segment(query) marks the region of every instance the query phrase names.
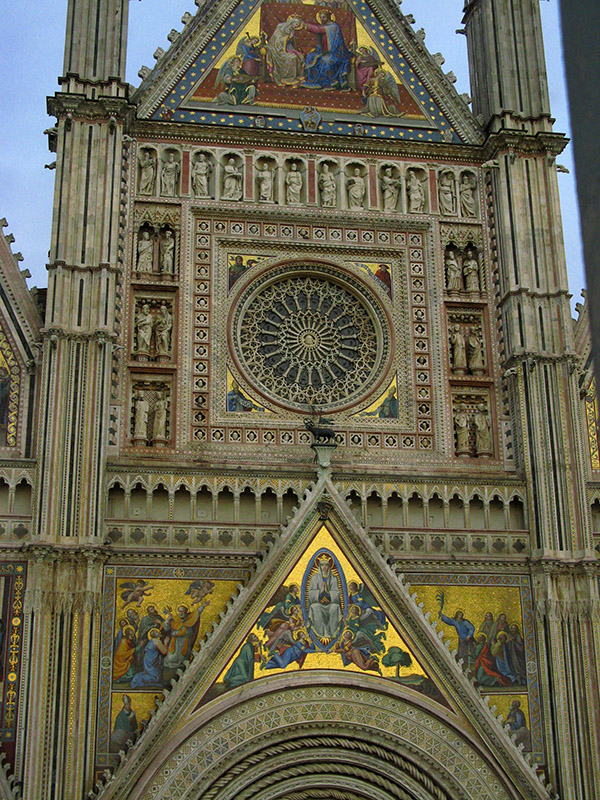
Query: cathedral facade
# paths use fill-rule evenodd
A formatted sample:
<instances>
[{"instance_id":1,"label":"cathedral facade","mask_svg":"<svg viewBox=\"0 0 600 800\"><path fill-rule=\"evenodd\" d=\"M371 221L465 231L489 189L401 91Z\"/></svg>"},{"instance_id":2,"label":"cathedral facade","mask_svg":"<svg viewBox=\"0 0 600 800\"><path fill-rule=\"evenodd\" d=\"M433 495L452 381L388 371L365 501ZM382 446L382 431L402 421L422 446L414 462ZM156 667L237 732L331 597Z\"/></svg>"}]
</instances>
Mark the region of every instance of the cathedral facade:
<instances>
[{"instance_id":1,"label":"cathedral facade","mask_svg":"<svg viewBox=\"0 0 600 800\"><path fill-rule=\"evenodd\" d=\"M48 291L29 292L7 235L0 240L0 468L2 751L0 797L31 800L358 800L600 800L600 466L597 404L585 317L571 321L555 163L567 140L552 128L537 0L469 0L464 9L473 97L461 96L398 4L389 0L214 0L185 15L135 89L125 82L128 0L69 0L63 77L47 108L57 123L47 134L57 162Z\"/></svg>"}]
</instances>

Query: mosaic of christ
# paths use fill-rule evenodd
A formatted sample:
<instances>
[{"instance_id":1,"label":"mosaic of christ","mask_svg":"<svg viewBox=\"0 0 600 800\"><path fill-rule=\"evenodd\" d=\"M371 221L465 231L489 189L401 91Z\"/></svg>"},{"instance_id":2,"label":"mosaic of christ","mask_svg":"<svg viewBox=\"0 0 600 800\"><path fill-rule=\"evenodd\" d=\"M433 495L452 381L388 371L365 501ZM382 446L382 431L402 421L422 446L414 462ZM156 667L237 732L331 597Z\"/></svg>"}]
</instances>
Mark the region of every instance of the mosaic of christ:
<instances>
[{"instance_id":1,"label":"mosaic of christ","mask_svg":"<svg viewBox=\"0 0 600 800\"><path fill-rule=\"evenodd\" d=\"M251 19L244 34L233 41L191 98L192 102L205 101L224 107L261 106L280 106L292 108L316 107L324 111L340 111L373 117L400 117L423 118L422 112L408 90L397 81L389 65L372 41L351 10L298 3L271 2L263 4L258 15Z\"/></svg>"}]
</instances>

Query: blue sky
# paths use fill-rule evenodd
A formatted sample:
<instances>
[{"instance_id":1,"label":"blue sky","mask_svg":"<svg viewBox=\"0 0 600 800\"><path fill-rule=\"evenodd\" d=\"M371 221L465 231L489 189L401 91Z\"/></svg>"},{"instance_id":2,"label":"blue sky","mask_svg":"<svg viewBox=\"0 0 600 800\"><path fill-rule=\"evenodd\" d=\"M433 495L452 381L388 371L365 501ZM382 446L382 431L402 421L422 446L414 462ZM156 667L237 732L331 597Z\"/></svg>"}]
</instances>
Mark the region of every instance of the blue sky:
<instances>
[{"instance_id":1,"label":"blue sky","mask_svg":"<svg viewBox=\"0 0 600 800\"><path fill-rule=\"evenodd\" d=\"M55 158L48 152L43 130L54 123L46 114L46 97L58 90L57 77L61 73L67 0L21 0L4 4L0 34L0 74L6 76L0 99L0 214L9 220L4 233L12 232L15 237L13 251L21 251L25 257L21 268L28 268L33 276L28 285L46 285L46 266L50 234L54 172L43 168ZM182 30L181 17L186 10L193 14L197 10L193 0L131 0L129 33L127 78L134 86L140 82L137 73L142 64L154 66L153 53L158 46L168 49L167 35L172 28ZM431 53L442 52L446 59L443 70L452 70L458 77L457 91L470 93L465 37L454 33L461 26L463 0L403 0L402 11L415 17L415 29L423 27L427 32L426 45ZM559 174L567 263L571 291L576 302L584 285L583 265L571 145L558 160L570 170L570 175ZM568 116L559 28L558 0L540 3L544 30L552 108L556 121L555 130L569 134Z\"/></svg>"}]
</instances>

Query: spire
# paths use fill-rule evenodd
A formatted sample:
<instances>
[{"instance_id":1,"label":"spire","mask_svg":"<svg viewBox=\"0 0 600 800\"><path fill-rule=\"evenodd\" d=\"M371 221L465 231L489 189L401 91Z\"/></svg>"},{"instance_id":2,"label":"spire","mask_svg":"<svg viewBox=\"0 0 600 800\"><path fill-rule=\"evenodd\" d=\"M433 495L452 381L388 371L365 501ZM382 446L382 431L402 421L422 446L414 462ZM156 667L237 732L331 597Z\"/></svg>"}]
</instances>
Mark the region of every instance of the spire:
<instances>
[{"instance_id":1,"label":"spire","mask_svg":"<svg viewBox=\"0 0 600 800\"><path fill-rule=\"evenodd\" d=\"M124 80L125 73L128 11L128 0L69 0L68 8L63 76L78 76L80 80L95 81L106 81L112 78Z\"/></svg>"},{"instance_id":2,"label":"spire","mask_svg":"<svg viewBox=\"0 0 600 800\"><path fill-rule=\"evenodd\" d=\"M484 126L493 130L512 128L532 133L551 130L550 109L539 5L539 0L466 0L463 21L467 37L474 113L482 117Z\"/></svg>"}]
</instances>

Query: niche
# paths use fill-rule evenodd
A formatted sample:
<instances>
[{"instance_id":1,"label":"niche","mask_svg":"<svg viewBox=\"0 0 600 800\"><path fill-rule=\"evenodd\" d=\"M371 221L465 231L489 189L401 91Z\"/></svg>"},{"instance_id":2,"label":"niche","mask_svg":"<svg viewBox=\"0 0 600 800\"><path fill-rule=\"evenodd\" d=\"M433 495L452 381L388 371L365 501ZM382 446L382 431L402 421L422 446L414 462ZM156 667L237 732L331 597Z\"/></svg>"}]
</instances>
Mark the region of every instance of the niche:
<instances>
[{"instance_id":1,"label":"niche","mask_svg":"<svg viewBox=\"0 0 600 800\"><path fill-rule=\"evenodd\" d=\"M234 523L234 497L233 492L228 488L226 487L219 492L217 500L217 522L224 523Z\"/></svg>"},{"instance_id":2,"label":"niche","mask_svg":"<svg viewBox=\"0 0 600 800\"><path fill-rule=\"evenodd\" d=\"M193 155L191 161L191 185L194 197L198 199L212 199L214 196L214 158L208 151L196 151Z\"/></svg>"},{"instance_id":3,"label":"niche","mask_svg":"<svg viewBox=\"0 0 600 800\"><path fill-rule=\"evenodd\" d=\"M428 505L428 509L429 527L431 528L440 529L445 527L444 510L443 500L435 493L430 499Z\"/></svg>"},{"instance_id":4,"label":"niche","mask_svg":"<svg viewBox=\"0 0 600 800\"><path fill-rule=\"evenodd\" d=\"M523 530L526 528L523 503L519 498L515 497L510 501L509 508L509 524L511 530Z\"/></svg>"},{"instance_id":5,"label":"niche","mask_svg":"<svg viewBox=\"0 0 600 800\"><path fill-rule=\"evenodd\" d=\"M351 210L361 210L368 207L368 182L367 178L368 174L367 168L362 164L358 162L352 162L347 164L344 171L345 175L346 203L346 207Z\"/></svg>"},{"instance_id":6,"label":"niche","mask_svg":"<svg viewBox=\"0 0 600 800\"><path fill-rule=\"evenodd\" d=\"M387 505L387 527L398 528L405 527L403 502L398 493L394 491L388 498Z\"/></svg>"},{"instance_id":7,"label":"niche","mask_svg":"<svg viewBox=\"0 0 600 800\"><path fill-rule=\"evenodd\" d=\"M221 191L220 195L222 200L241 201L243 194L243 160L238 154L232 153L225 153L221 161L221 169L222 173L221 184Z\"/></svg>"},{"instance_id":8,"label":"niche","mask_svg":"<svg viewBox=\"0 0 600 800\"><path fill-rule=\"evenodd\" d=\"M288 489L283 495L282 500L282 518L281 522L285 524L286 520L292 516L294 507L298 505L298 496L292 489Z\"/></svg>"},{"instance_id":9,"label":"niche","mask_svg":"<svg viewBox=\"0 0 600 800\"><path fill-rule=\"evenodd\" d=\"M469 527L472 529L484 529L485 525L484 504L480 497L476 495L474 495L469 504Z\"/></svg>"},{"instance_id":10,"label":"niche","mask_svg":"<svg viewBox=\"0 0 600 800\"><path fill-rule=\"evenodd\" d=\"M277 498L275 492L269 488L261 496L261 522L268 524L273 524L277 523Z\"/></svg>"},{"instance_id":11,"label":"niche","mask_svg":"<svg viewBox=\"0 0 600 800\"><path fill-rule=\"evenodd\" d=\"M498 496L494 496L490 502L489 507L489 525L490 529L499 530L504 529L505 527L504 504Z\"/></svg>"},{"instance_id":12,"label":"niche","mask_svg":"<svg viewBox=\"0 0 600 800\"><path fill-rule=\"evenodd\" d=\"M161 162L160 185L160 195L163 197L178 197L180 192L181 156L178 150L174 148L165 148L162 153Z\"/></svg>"},{"instance_id":13,"label":"niche","mask_svg":"<svg viewBox=\"0 0 600 800\"><path fill-rule=\"evenodd\" d=\"M408 525L411 527L422 527L424 524L424 511L423 500L417 493L413 493L408 501Z\"/></svg>"},{"instance_id":14,"label":"niche","mask_svg":"<svg viewBox=\"0 0 600 800\"><path fill-rule=\"evenodd\" d=\"M596 533L600 532L600 501L596 500L591 504L591 513L592 531Z\"/></svg>"},{"instance_id":15,"label":"niche","mask_svg":"<svg viewBox=\"0 0 600 800\"><path fill-rule=\"evenodd\" d=\"M146 491L141 484L136 484L132 490L130 496L130 513L132 518L141 519L147 519L147 495Z\"/></svg>"},{"instance_id":16,"label":"niche","mask_svg":"<svg viewBox=\"0 0 600 800\"><path fill-rule=\"evenodd\" d=\"M283 177L285 201L286 205L303 205L306 201L306 186L305 167L304 162L300 159L286 159L284 166L284 173Z\"/></svg>"},{"instance_id":17,"label":"niche","mask_svg":"<svg viewBox=\"0 0 600 800\"><path fill-rule=\"evenodd\" d=\"M152 501L152 518L166 520L170 518L169 507L169 494L165 486L160 484L153 490Z\"/></svg>"},{"instance_id":18,"label":"niche","mask_svg":"<svg viewBox=\"0 0 600 800\"><path fill-rule=\"evenodd\" d=\"M275 158L270 156L262 156L255 161L255 172L256 198L259 203L278 203L278 166Z\"/></svg>"},{"instance_id":19,"label":"niche","mask_svg":"<svg viewBox=\"0 0 600 800\"><path fill-rule=\"evenodd\" d=\"M213 516L213 495L206 486L202 486L196 495L196 518L199 520L212 520Z\"/></svg>"},{"instance_id":20,"label":"niche","mask_svg":"<svg viewBox=\"0 0 600 800\"><path fill-rule=\"evenodd\" d=\"M246 488L240 493L239 500L239 522L248 525L256 524L256 499L254 494L250 488Z\"/></svg>"},{"instance_id":21,"label":"niche","mask_svg":"<svg viewBox=\"0 0 600 800\"><path fill-rule=\"evenodd\" d=\"M173 503L173 519L177 521L186 522L191 520L191 496L189 490L184 486L180 486L174 494Z\"/></svg>"},{"instance_id":22,"label":"niche","mask_svg":"<svg viewBox=\"0 0 600 800\"><path fill-rule=\"evenodd\" d=\"M9 514L9 487L7 483L4 479L0 479L0 514L5 515Z\"/></svg>"},{"instance_id":23,"label":"niche","mask_svg":"<svg viewBox=\"0 0 600 800\"><path fill-rule=\"evenodd\" d=\"M15 488L14 501L14 505L13 514L21 516L27 516L31 515L32 505L32 488L23 478Z\"/></svg>"},{"instance_id":24,"label":"niche","mask_svg":"<svg viewBox=\"0 0 600 800\"><path fill-rule=\"evenodd\" d=\"M138 154L138 194L146 196L154 196L156 192L157 158L157 153L155 149L147 147L140 150Z\"/></svg>"},{"instance_id":25,"label":"niche","mask_svg":"<svg viewBox=\"0 0 600 800\"><path fill-rule=\"evenodd\" d=\"M449 528L465 529L465 523L464 504L462 500L458 495L454 495L450 500L448 505L449 515Z\"/></svg>"},{"instance_id":26,"label":"niche","mask_svg":"<svg viewBox=\"0 0 600 800\"><path fill-rule=\"evenodd\" d=\"M383 514L381 497L374 491L367 497L366 508L367 517L366 522L369 527L383 527Z\"/></svg>"},{"instance_id":27,"label":"niche","mask_svg":"<svg viewBox=\"0 0 600 800\"><path fill-rule=\"evenodd\" d=\"M117 483L110 488L108 493L107 516L108 518L121 519L125 519L125 493L124 488L119 484Z\"/></svg>"},{"instance_id":28,"label":"niche","mask_svg":"<svg viewBox=\"0 0 600 800\"><path fill-rule=\"evenodd\" d=\"M362 504L360 496L355 490L352 490L347 497L346 500L352 512L360 524L362 525Z\"/></svg>"},{"instance_id":29,"label":"niche","mask_svg":"<svg viewBox=\"0 0 600 800\"><path fill-rule=\"evenodd\" d=\"M340 171L338 163L334 160L324 159L319 164L317 170L317 182L319 205L324 208L336 208L339 204L339 175Z\"/></svg>"},{"instance_id":30,"label":"niche","mask_svg":"<svg viewBox=\"0 0 600 800\"><path fill-rule=\"evenodd\" d=\"M407 207L408 213L422 214L428 212L428 187L427 189L428 177L427 172L421 168L414 167L409 169L406 174L406 189Z\"/></svg>"}]
</instances>

